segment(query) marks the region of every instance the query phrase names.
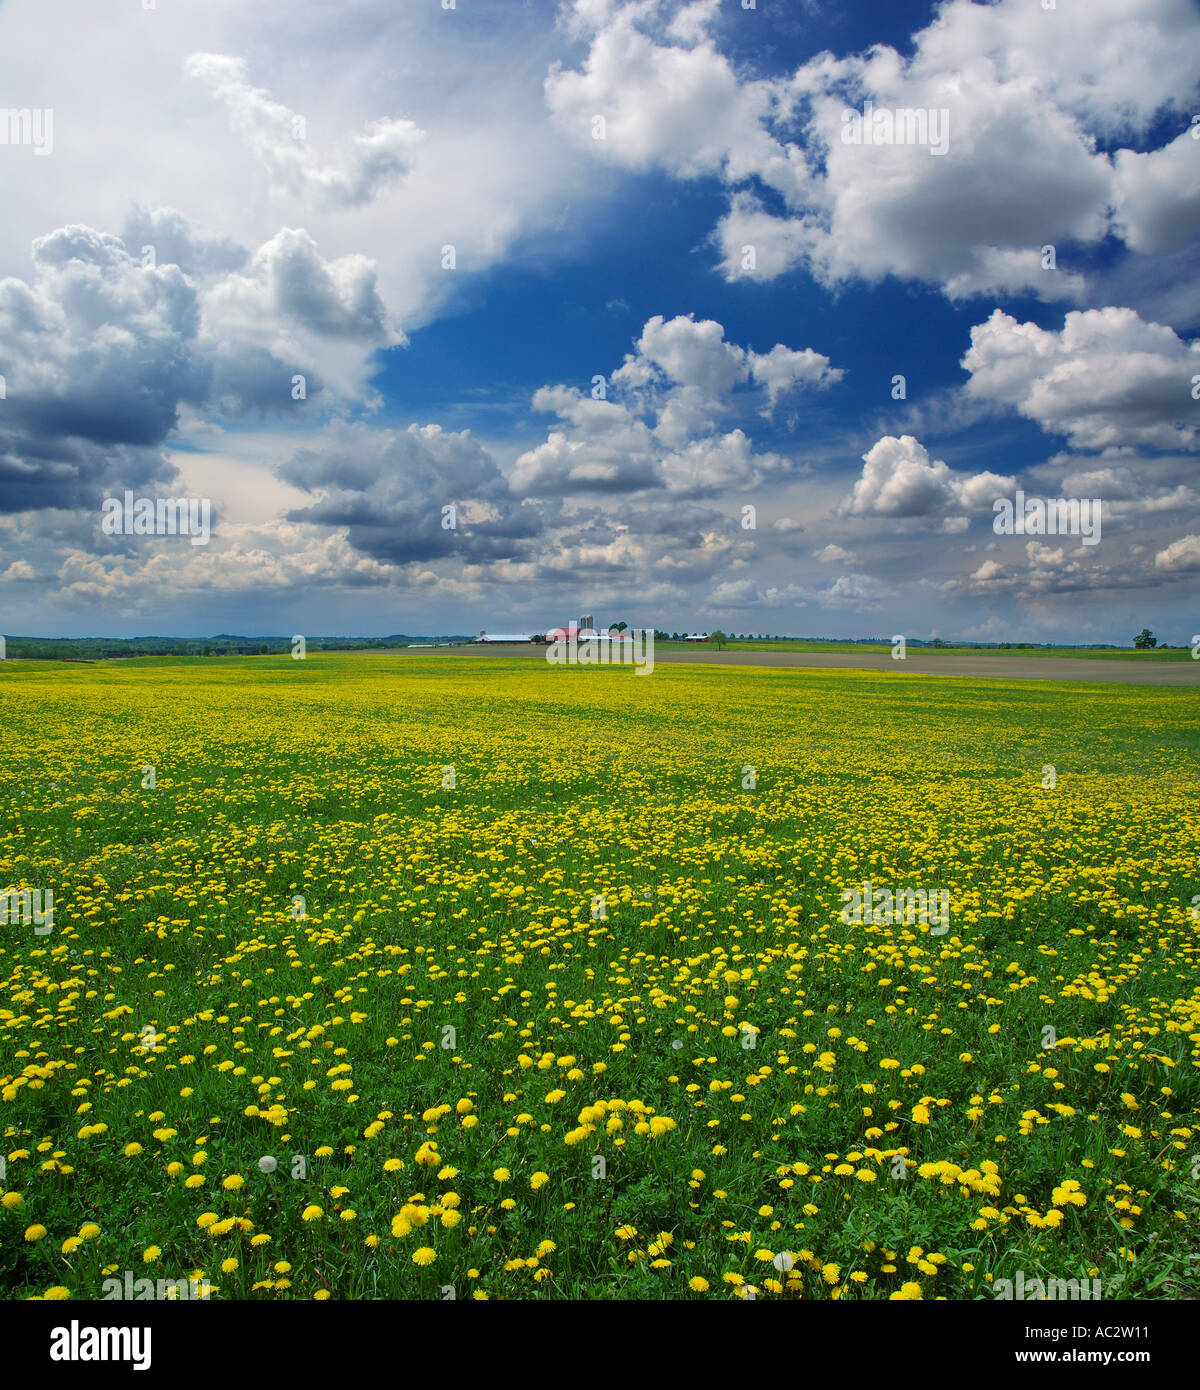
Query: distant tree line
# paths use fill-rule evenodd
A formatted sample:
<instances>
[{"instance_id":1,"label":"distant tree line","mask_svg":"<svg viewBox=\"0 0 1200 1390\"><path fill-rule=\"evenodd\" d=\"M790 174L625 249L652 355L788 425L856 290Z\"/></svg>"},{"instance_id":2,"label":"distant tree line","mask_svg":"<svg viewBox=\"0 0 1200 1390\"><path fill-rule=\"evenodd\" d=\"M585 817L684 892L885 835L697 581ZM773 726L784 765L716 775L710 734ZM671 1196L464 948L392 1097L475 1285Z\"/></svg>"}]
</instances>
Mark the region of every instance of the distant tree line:
<instances>
[{"instance_id":1,"label":"distant tree line","mask_svg":"<svg viewBox=\"0 0 1200 1390\"><path fill-rule=\"evenodd\" d=\"M14 659L40 660L89 661L147 656L213 657L291 654L291 637L248 637L222 633L210 638L143 637L126 639L82 638L6 637L7 655ZM306 637L308 651L377 650L405 646L412 642L465 642L471 639L461 635L427 637L395 634L384 637ZM909 637L908 646L968 650L1027 650L1054 647L1117 651L1123 649L1115 643L985 642L947 641L939 637L926 640ZM805 641L887 646L891 638L792 637L764 634L726 634L718 629L710 633L710 642L719 649L728 642ZM1145 628L1131 640L1137 650L1170 650L1169 643L1159 642L1152 630ZM689 633L654 629L654 637L657 642L682 641ZM628 631L626 622L613 623L610 630Z\"/></svg>"},{"instance_id":2,"label":"distant tree line","mask_svg":"<svg viewBox=\"0 0 1200 1390\"><path fill-rule=\"evenodd\" d=\"M249 637L227 634L219 634L208 638L143 637L126 639L112 638L52 638L12 636L6 638L7 655L13 659L89 661L147 656L208 657L270 655L291 655L292 645L291 637ZM344 651L382 649L401 646L417 640L466 641L466 637L444 637L425 639L397 634L379 638L306 637L307 651Z\"/></svg>"}]
</instances>

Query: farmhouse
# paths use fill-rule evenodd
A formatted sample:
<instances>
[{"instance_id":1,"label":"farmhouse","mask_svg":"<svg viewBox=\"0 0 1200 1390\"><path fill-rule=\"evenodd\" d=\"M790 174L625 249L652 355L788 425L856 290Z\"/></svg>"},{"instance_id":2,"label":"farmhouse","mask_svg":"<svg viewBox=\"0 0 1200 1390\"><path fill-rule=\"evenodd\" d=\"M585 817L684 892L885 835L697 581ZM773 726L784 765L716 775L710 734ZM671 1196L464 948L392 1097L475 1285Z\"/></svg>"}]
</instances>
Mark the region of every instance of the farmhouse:
<instances>
[{"instance_id":1,"label":"farmhouse","mask_svg":"<svg viewBox=\"0 0 1200 1390\"><path fill-rule=\"evenodd\" d=\"M569 622L564 626L549 629L546 634L547 642L561 641L586 642L591 641L603 643L618 641L634 641L633 633L630 629L620 632L600 632L595 629L594 620L591 616L580 617L578 623Z\"/></svg>"}]
</instances>

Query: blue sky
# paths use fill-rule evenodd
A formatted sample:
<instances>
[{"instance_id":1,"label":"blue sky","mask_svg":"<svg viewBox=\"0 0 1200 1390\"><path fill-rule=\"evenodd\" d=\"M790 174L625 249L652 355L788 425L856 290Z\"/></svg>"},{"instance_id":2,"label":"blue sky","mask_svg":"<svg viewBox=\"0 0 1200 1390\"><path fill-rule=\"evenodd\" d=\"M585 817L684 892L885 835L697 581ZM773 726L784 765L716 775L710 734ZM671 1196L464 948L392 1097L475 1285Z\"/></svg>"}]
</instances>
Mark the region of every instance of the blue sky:
<instances>
[{"instance_id":1,"label":"blue sky","mask_svg":"<svg viewBox=\"0 0 1200 1390\"><path fill-rule=\"evenodd\" d=\"M1172 643L1191 639L1200 574L1199 405L1191 393L1200 369L1200 140L1193 138L1200 13L1193 0L899 3L577 0L564 3L293 4L283 25L258 6L107 8L66 0L66 16L25 0L0 3L0 178L7 210L0 243L0 629L66 635L536 630L584 612L641 625L792 633L1122 642L1147 623ZM128 490L138 497L210 499L213 538L104 533L101 502ZM1015 492L1098 505L1101 535L997 536L992 506ZM847 121L870 101L877 112L921 113L900 141L847 144ZM41 149L21 111L53 116Z\"/></svg>"}]
</instances>

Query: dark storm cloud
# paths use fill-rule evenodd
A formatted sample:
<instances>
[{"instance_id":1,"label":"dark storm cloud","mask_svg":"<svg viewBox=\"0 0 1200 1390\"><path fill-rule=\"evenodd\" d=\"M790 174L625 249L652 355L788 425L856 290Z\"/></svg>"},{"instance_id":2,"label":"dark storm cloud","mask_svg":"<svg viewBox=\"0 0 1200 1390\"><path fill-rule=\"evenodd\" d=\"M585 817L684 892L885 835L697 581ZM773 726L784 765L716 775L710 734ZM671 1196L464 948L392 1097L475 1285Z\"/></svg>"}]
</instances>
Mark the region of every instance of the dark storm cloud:
<instances>
[{"instance_id":1,"label":"dark storm cloud","mask_svg":"<svg viewBox=\"0 0 1200 1390\"><path fill-rule=\"evenodd\" d=\"M110 448L79 438L43 440L0 427L0 514L47 509L81 509L98 507L98 499L118 486L149 492L170 481L177 471L158 450L122 444Z\"/></svg>"},{"instance_id":2,"label":"dark storm cloud","mask_svg":"<svg viewBox=\"0 0 1200 1390\"><path fill-rule=\"evenodd\" d=\"M156 450L174 433L186 408L232 418L250 411L286 411L297 401L295 381L303 377L303 399L319 398L327 382L320 361L337 371L341 354L356 354L403 340L388 324L371 261L356 255L325 262L307 233L284 228L250 259L235 243L197 237L178 213L137 211L126 228L128 242L85 225L64 226L33 242L31 279L7 278L0 283L0 511L93 507L110 489L169 480L175 471ZM142 246L153 246L155 255L142 259Z\"/></svg>"},{"instance_id":3,"label":"dark storm cloud","mask_svg":"<svg viewBox=\"0 0 1200 1390\"><path fill-rule=\"evenodd\" d=\"M302 450L276 471L284 481L305 491L322 494L309 506L292 510L288 520L346 529L351 546L379 561L396 565L456 556L473 564L521 557L545 526L541 508L512 500L505 479L490 455L466 432L448 432L436 426L411 426L406 430L380 430L357 424L332 425L317 447Z\"/></svg>"}]
</instances>

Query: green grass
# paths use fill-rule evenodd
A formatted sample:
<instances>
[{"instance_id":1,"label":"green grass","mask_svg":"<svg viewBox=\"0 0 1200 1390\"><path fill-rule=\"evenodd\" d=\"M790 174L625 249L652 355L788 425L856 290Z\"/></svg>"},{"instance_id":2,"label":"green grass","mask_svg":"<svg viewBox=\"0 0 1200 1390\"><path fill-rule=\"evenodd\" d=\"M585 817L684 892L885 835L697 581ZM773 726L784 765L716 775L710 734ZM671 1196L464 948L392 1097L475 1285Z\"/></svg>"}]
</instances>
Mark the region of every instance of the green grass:
<instances>
[{"instance_id":1,"label":"green grass","mask_svg":"<svg viewBox=\"0 0 1200 1390\"><path fill-rule=\"evenodd\" d=\"M986 1297L994 1278L1101 1278L1106 1297L1174 1298L1194 1284L1200 987L1196 923L1200 718L1190 690L989 681L868 672L662 665L653 673L414 653L64 665L20 662L1 669L0 884L54 889L54 934L0 927L0 1105L9 1207L0 1203L0 1286L7 1295L99 1296L106 1270L175 1278L201 1269L227 1298L460 1297L658 1299L731 1297L739 1278L767 1297ZM842 892L863 882L948 891L952 926L841 922ZM803 1280L783 1281L760 1253L792 1255ZM206 1213L250 1224L215 1236L197 1221ZM101 1234L63 1251L88 1220Z\"/></svg>"},{"instance_id":2,"label":"green grass","mask_svg":"<svg viewBox=\"0 0 1200 1390\"><path fill-rule=\"evenodd\" d=\"M952 644L938 648L927 646L915 646L910 643L909 652L914 655L952 655L959 654L1016 657L1037 656L1094 659L1122 659L1138 661L1182 661L1191 659L1190 647L1143 651L1129 648L1029 646L1019 648L975 647L963 644ZM724 650L757 651L835 652L858 653L871 652L886 655L891 653L891 643L867 643L784 640L775 641L728 641ZM701 645L681 642L659 642L657 648L671 648Z\"/></svg>"}]
</instances>

